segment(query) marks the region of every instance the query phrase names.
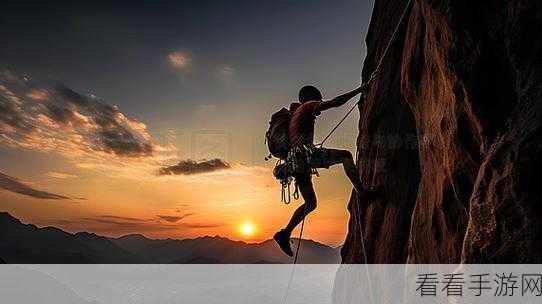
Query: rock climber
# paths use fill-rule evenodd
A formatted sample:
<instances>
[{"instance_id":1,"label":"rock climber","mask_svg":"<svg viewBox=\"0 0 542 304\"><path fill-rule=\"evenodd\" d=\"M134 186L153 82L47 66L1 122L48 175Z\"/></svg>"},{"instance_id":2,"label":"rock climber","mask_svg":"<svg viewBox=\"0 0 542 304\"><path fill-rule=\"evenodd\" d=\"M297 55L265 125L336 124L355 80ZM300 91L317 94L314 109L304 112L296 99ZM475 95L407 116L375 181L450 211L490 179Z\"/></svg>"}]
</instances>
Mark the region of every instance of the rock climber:
<instances>
[{"instance_id":1,"label":"rock climber","mask_svg":"<svg viewBox=\"0 0 542 304\"><path fill-rule=\"evenodd\" d=\"M294 169L291 174L294 178L304 203L296 209L286 227L275 234L274 239L285 254L293 256L290 241L291 234L295 227L300 224L309 213L317 208L317 199L312 180L312 175L317 168L326 168L338 164L342 164L343 168L359 197L370 200L381 191L364 189L351 152L347 150L329 149L314 145L314 130L316 117L324 111L341 106L360 93L363 99L367 88L363 85L356 89L329 100L323 101L322 95L319 89L313 86L303 86L299 92L299 103L291 103L290 108L291 117L288 128L289 134L290 148L286 162L291 162Z\"/></svg>"}]
</instances>

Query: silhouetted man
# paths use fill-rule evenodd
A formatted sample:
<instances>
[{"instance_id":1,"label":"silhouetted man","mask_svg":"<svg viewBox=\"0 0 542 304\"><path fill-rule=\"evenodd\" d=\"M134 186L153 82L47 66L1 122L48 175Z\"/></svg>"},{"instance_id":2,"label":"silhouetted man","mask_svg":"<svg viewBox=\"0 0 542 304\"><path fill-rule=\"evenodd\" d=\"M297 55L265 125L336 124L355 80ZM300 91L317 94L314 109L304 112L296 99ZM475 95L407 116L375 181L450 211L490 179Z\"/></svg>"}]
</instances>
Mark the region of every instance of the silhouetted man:
<instances>
[{"instance_id":1,"label":"silhouetted man","mask_svg":"<svg viewBox=\"0 0 542 304\"><path fill-rule=\"evenodd\" d=\"M305 217L317 207L317 200L312 181L312 170L318 168L328 168L333 165L342 164L345 172L359 196L366 198L377 192L365 190L362 183L352 155L348 150L330 149L314 146L314 126L316 117L326 110L342 106L355 96L363 92L365 88L361 87L328 101L322 101L322 96L319 90L313 86L304 86L299 93L299 103L294 103L289 107L292 114L289 126L290 146L287 162L293 162L295 169L293 175L298 188L304 200L304 204L297 208L287 226L274 235L274 239L283 251L290 256L294 256L290 244L290 236L295 227L302 222Z\"/></svg>"}]
</instances>

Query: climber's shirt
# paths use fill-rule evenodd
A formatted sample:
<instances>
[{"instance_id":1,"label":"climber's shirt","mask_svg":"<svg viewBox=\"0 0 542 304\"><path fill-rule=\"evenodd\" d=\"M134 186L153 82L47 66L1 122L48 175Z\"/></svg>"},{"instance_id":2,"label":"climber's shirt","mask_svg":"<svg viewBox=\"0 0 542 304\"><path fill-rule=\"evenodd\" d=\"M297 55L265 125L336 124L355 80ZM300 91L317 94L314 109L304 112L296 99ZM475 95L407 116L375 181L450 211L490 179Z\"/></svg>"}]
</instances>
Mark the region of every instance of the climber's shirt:
<instances>
[{"instance_id":1,"label":"climber's shirt","mask_svg":"<svg viewBox=\"0 0 542 304\"><path fill-rule=\"evenodd\" d=\"M316 117L321 114L318 108L321 102L322 101L309 101L302 104L298 103L294 103L290 105L290 111L293 113L291 119L289 127L290 144L292 148L306 145L313 146L314 136L314 128Z\"/></svg>"}]
</instances>

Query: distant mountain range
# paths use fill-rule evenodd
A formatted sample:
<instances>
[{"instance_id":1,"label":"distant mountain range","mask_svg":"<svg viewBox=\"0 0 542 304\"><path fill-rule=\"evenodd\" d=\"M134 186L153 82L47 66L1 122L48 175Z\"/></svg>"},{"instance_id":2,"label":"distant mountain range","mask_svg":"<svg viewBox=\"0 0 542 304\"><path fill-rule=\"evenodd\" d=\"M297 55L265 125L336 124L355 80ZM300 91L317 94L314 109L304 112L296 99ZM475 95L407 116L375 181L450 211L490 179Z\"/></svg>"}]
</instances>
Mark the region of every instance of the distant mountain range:
<instances>
[{"instance_id":1,"label":"distant mountain range","mask_svg":"<svg viewBox=\"0 0 542 304\"><path fill-rule=\"evenodd\" d=\"M54 227L39 228L31 224L25 224L16 218L5 212L0 212L0 263L61 263L101 264L162 263L195 264L258 264L291 263L292 259L281 252L271 239L260 243L252 244L232 240L218 236L179 240L175 239L151 239L139 234L128 235L117 238L110 238L86 232L81 232L73 234ZM317 264L331 264L340 262L339 249L308 240L302 240L298 263Z\"/></svg>"}]
</instances>

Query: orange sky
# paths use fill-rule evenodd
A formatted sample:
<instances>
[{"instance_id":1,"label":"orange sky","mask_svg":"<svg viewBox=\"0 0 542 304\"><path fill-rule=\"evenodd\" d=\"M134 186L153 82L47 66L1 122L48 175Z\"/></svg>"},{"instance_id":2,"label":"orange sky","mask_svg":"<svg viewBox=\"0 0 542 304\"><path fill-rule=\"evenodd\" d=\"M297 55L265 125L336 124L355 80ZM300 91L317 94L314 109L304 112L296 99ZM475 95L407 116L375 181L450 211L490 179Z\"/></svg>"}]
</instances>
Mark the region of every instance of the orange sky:
<instances>
[{"instance_id":1,"label":"orange sky","mask_svg":"<svg viewBox=\"0 0 542 304\"><path fill-rule=\"evenodd\" d=\"M286 223L290 215L301 201L295 201L288 205L280 203L280 186L270 175L270 167L251 167L239 165L232 169L194 176L145 177L134 179L127 177L106 177L96 174L80 175L72 174L68 176L53 174L24 181L33 187L56 193L74 194L85 199L53 200L44 200L0 190L0 209L11 213L25 222L42 226L51 225L71 232L89 231L108 236L118 236L131 233L141 233L152 238L190 238L205 235L221 235L232 239L258 242L269 238ZM319 196L319 209L309 217L305 232L306 237L337 246L343 241L347 222L346 203L350 190L340 168L324 172L315 182ZM239 230L240 225L248 221L254 225L255 233L251 236L242 235Z\"/></svg>"}]
</instances>

